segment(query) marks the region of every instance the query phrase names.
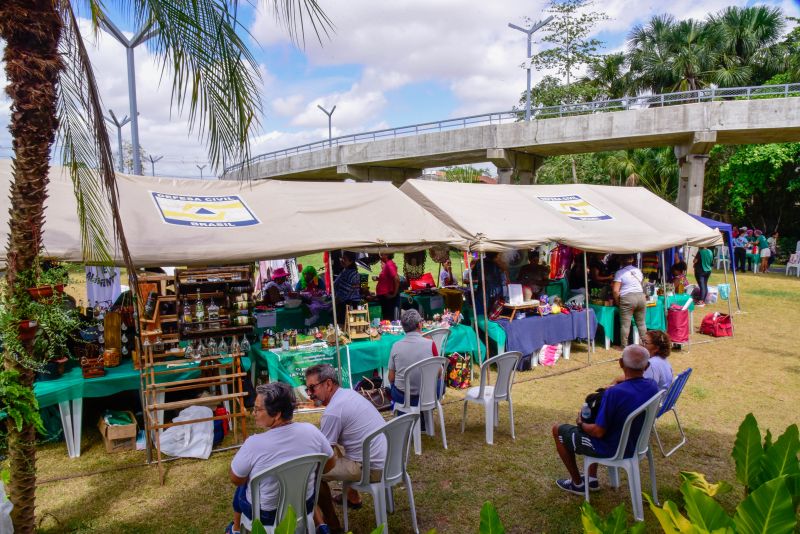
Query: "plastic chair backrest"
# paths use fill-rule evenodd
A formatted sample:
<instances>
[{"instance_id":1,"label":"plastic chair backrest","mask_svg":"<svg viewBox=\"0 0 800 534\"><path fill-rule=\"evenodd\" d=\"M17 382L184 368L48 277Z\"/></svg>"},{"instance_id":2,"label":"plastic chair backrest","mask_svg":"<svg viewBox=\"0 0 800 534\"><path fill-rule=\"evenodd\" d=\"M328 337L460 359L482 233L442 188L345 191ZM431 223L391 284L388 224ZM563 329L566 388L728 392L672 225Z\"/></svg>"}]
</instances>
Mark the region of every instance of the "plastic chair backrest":
<instances>
[{"instance_id":1,"label":"plastic chair backrest","mask_svg":"<svg viewBox=\"0 0 800 534\"><path fill-rule=\"evenodd\" d=\"M631 427L635 419L644 412L644 420L634 450L634 454L642 454L648 450L650 436L659 406L660 401L664 394L664 389L654 395L628 416L625 421L616 453L612 460L620 460L624 459Z\"/></svg>"},{"instance_id":2,"label":"plastic chair backrest","mask_svg":"<svg viewBox=\"0 0 800 534\"><path fill-rule=\"evenodd\" d=\"M494 400L508 400L517 365L522 356L521 352L515 351L511 351L500 354L485 361L481 366L481 378L478 395L477 399L483 399L485 388L487 384L488 371L492 365L497 365L497 374L493 394Z\"/></svg>"},{"instance_id":3,"label":"plastic chair backrest","mask_svg":"<svg viewBox=\"0 0 800 534\"><path fill-rule=\"evenodd\" d=\"M329 458L324 454L308 454L284 462L266 469L252 476L249 482L251 501L253 511L260 510L260 486L265 478L271 477L277 480L279 487L279 499L276 516L275 526L281 521L290 504L298 518L298 525L295 532L306 533L306 512L307 490L310 477L315 476L314 489L314 495L318 495L321 478L322 468Z\"/></svg>"},{"instance_id":4,"label":"plastic chair backrest","mask_svg":"<svg viewBox=\"0 0 800 534\"><path fill-rule=\"evenodd\" d=\"M692 368L688 368L675 378L671 385L666 391L662 404L657 414L657 418L659 418L665 413L672 410L680 396L688 379L692 372Z\"/></svg>"},{"instance_id":5,"label":"plastic chair backrest","mask_svg":"<svg viewBox=\"0 0 800 534\"><path fill-rule=\"evenodd\" d=\"M407 393L411 389L407 386L412 383L419 385L418 394L419 400L418 405L419 409L423 411L433 409L438 401L438 387L439 381L443 376L446 359L441 357L430 357L415 363L406 368L404 372L404 378L406 385L406 393L404 399L403 409L406 411L411 407L411 395Z\"/></svg>"},{"instance_id":6,"label":"plastic chair backrest","mask_svg":"<svg viewBox=\"0 0 800 534\"><path fill-rule=\"evenodd\" d=\"M425 334L424 337L429 338L433 341L437 349L438 356L444 357L445 355L446 346L450 333L450 328L439 328L431 331Z\"/></svg>"},{"instance_id":7,"label":"plastic chair backrest","mask_svg":"<svg viewBox=\"0 0 800 534\"><path fill-rule=\"evenodd\" d=\"M386 442L386 454L383 472L383 482L392 482L400 478L406 473L409 442L409 438L414 424L420 416L418 413L408 413L388 421L384 426L365 437L362 447L362 458L367 459L371 458L371 452L372 442L384 435ZM369 461L363 461L360 486L366 486L370 484L371 465Z\"/></svg>"}]
</instances>

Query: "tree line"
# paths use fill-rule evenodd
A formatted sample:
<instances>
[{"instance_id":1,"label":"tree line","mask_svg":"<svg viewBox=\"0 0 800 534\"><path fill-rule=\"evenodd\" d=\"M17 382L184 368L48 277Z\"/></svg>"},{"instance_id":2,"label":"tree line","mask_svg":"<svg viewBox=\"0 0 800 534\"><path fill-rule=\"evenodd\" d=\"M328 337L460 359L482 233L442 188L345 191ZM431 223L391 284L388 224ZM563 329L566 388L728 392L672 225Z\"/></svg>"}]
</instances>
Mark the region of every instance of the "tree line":
<instances>
[{"instance_id":1,"label":"tree line","mask_svg":"<svg viewBox=\"0 0 800 534\"><path fill-rule=\"evenodd\" d=\"M550 71L530 90L533 106L550 106L716 87L721 88L791 83L800 81L800 20L785 15L781 8L761 5L746 7L730 6L701 20L676 18L667 14L659 14L629 30L624 52L601 54L603 43L591 37L597 25L608 18L603 12L594 11L591 0L552 0L547 10L554 17L541 39L544 49L531 58L532 67ZM800 227L800 142L762 145L715 146L706 167L704 216L796 236ZM677 196L679 168L671 146L549 157L537 173L537 183L560 183L576 181L587 183L643 186L673 203ZM523 109L526 96L523 90L518 109Z\"/></svg>"}]
</instances>

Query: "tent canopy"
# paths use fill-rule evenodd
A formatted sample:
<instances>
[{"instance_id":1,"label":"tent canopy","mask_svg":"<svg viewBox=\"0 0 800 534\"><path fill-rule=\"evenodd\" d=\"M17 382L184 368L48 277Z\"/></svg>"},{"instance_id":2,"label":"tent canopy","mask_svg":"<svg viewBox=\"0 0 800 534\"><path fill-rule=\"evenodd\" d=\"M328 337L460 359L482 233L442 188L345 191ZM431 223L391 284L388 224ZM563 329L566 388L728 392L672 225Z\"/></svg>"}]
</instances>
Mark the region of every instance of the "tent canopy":
<instances>
[{"instance_id":1,"label":"tent canopy","mask_svg":"<svg viewBox=\"0 0 800 534\"><path fill-rule=\"evenodd\" d=\"M409 180L400 189L458 233L474 250L497 251L513 248L529 248L548 242L559 242L579 249L598 252L632 253L653 250L662 250L677 245L711 246L722 243L721 235L644 188L605 186L582 184L536 185L505 185L471 184Z\"/></svg>"},{"instance_id":2,"label":"tent canopy","mask_svg":"<svg viewBox=\"0 0 800 534\"><path fill-rule=\"evenodd\" d=\"M286 257L337 249L373 252L415 250L445 243L465 248L456 234L388 182L366 183L296 182L266 180L245 184L227 181L156 178L118 174L120 213L132 258L137 266L224 264ZM49 196L45 203L44 247L46 256L67 261L82 261L80 233L73 185L66 169L54 166L50 172ZM10 201L6 194L0 201L0 223L7 233ZM0 176L7 192L11 179L11 163L0 160ZM116 265L122 265L121 255L117 249L113 255Z\"/></svg>"}]
</instances>

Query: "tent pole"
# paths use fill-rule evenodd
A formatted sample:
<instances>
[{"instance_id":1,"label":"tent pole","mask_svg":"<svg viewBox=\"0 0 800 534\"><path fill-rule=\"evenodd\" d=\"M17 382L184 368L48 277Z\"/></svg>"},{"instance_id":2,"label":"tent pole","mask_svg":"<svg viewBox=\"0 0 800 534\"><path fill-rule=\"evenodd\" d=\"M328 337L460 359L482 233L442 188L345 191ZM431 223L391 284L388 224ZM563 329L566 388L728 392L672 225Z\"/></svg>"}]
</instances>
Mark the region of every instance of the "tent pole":
<instances>
[{"instance_id":1,"label":"tent pole","mask_svg":"<svg viewBox=\"0 0 800 534\"><path fill-rule=\"evenodd\" d=\"M587 349L587 363L591 364L591 354L595 349L593 340L590 339L591 335L590 324L590 307L588 281L588 251L583 250L584 262L585 303L586 317Z\"/></svg>"},{"instance_id":2,"label":"tent pole","mask_svg":"<svg viewBox=\"0 0 800 534\"><path fill-rule=\"evenodd\" d=\"M336 302L334 286L334 280L331 262L331 254L329 251L328 256L327 269L330 274L331 283L330 285L330 289L332 301L332 311L334 323L334 327L335 347L339 378L339 383L342 384L342 369L339 338L339 329L336 308Z\"/></svg>"},{"instance_id":3,"label":"tent pole","mask_svg":"<svg viewBox=\"0 0 800 534\"><path fill-rule=\"evenodd\" d=\"M479 363L483 363L483 361L480 349L480 338L477 321L478 317L475 304L476 304L474 286L474 282L472 278L471 268L468 262L466 266L469 271L469 283L471 295L473 311L473 323L476 339L476 349L478 352L478 357ZM471 381L474 381L474 367L470 365L471 373ZM488 344L486 347L486 356L488 359ZM485 326L488 331L488 325ZM469 253L468 249L467 253ZM463 272L462 277L463 279Z\"/></svg>"},{"instance_id":4,"label":"tent pole","mask_svg":"<svg viewBox=\"0 0 800 534\"><path fill-rule=\"evenodd\" d=\"M731 268L735 290L736 301L737 309L737 314L742 312L740 304L740 298L738 284L737 271L734 259L732 259L731 262L732 270Z\"/></svg>"},{"instance_id":5,"label":"tent pole","mask_svg":"<svg viewBox=\"0 0 800 534\"><path fill-rule=\"evenodd\" d=\"M485 254L482 252L480 253L481 273L481 277L482 293L484 313L485 327L485 342L487 349L487 358L489 355L488 330L489 319L488 318L488 312L486 291L485 280L485 269L484 258Z\"/></svg>"},{"instance_id":6,"label":"tent pole","mask_svg":"<svg viewBox=\"0 0 800 534\"><path fill-rule=\"evenodd\" d=\"M728 306L729 315L731 322L731 333L732 337L735 336L735 326L733 322L732 314L734 313L732 311L731 296L729 291L727 300ZM725 281L726 286L728 283L728 272L726 263L723 261L723 265ZM729 261L733 261L731 258ZM730 257L730 250L729 255Z\"/></svg>"},{"instance_id":7,"label":"tent pole","mask_svg":"<svg viewBox=\"0 0 800 534\"><path fill-rule=\"evenodd\" d=\"M662 281L662 285L664 296L664 309L665 329L667 328L668 312L669 305L668 302L668 297L666 289L666 267L665 254L663 250L661 252ZM657 291L656 294L657 297Z\"/></svg>"}]
</instances>

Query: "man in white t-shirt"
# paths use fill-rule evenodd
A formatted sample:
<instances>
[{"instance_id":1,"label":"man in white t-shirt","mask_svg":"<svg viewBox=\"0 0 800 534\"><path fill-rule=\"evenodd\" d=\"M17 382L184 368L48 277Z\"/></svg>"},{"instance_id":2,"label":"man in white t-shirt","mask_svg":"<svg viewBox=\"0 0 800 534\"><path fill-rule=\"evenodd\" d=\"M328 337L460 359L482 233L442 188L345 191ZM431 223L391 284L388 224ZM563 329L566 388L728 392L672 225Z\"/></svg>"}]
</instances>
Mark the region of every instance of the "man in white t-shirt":
<instances>
[{"instance_id":1,"label":"man in white t-shirt","mask_svg":"<svg viewBox=\"0 0 800 534\"><path fill-rule=\"evenodd\" d=\"M306 389L310 398L319 402L326 407L320 422L320 429L334 448L335 464L324 470L318 503L321 514L316 519L318 523L326 523L334 532L340 528L329 486L327 482L331 480L356 482L361 479L363 459L362 450L364 438L385 425L385 420L373 405L356 391L340 387L337 372L330 364L310 366L306 371ZM380 481L386 455L386 445L384 437L378 437L371 445L370 467L372 481ZM361 499L357 491L350 489L346 497L350 508L361 508Z\"/></svg>"},{"instance_id":2,"label":"man in white t-shirt","mask_svg":"<svg viewBox=\"0 0 800 534\"><path fill-rule=\"evenodd\" d=\"M293 389L286 384L276 382L256 387L257 395L253 409L256 424L267 431L247 438L232 460L229 479L237 486L233 497L234 519L227 527L226 534L236 534L240 529L241 513L253 520L252 500L249 485L250 476L283 462L307 454L325 454L331 458L325 467L333 465L333 451L327 438L312 424L293 422L293 416L296 403ZM279 495L279 486L275 479L267 478L260 484L260 519L264 525L274 525ZM314 503L314 479L308 484L306 513L311 513Z\"/></svg>"}]
</instances>

